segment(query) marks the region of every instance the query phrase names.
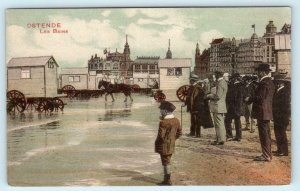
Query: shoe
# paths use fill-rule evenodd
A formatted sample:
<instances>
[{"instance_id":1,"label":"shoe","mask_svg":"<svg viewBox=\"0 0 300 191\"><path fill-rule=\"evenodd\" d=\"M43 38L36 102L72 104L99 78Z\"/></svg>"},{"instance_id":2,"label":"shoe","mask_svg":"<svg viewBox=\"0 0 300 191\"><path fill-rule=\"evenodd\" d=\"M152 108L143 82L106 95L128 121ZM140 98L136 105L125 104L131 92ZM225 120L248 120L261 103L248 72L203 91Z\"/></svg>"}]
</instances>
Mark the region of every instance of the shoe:
<instances>
[{"instance_id":1,"label":"shoe","mask_svg":"<svg viewBox=\"0 0 300 191\"><path fill-rule=\"evenodd\" d=\"M250 133L254 133L256 131L254 130L250 130Z\"/></svg>"},{"instance_id":2,"label":"shoe","mask_svg":"<svg viewBox=\"0 0 300 191\"><path fill-rule=\"evenodd\" d=\"M250 130L250 129L246 127L247 128L243 128L242 131L246 131Z\"/></svg>"},{"instance_id":3,"label":"shoe","mask_svg":"<svg viewBox=\"0 0 300 191\"><path fill-rule=\"evenodd\" d=\"M288 154L286 153L275 153L274 156L288 156Z\"/></svg>"},{"instance_id":4,"label":"shoe","mask_svg":"<svg viewBox=\"0 0 300 191\"><path fill-rule=\"evenodd\" d=\"M276 151L272 151L272 154L275 154L280 153L277 149Z\"/></svg>"},{"instance_id":5,"label":"shoe","mask_svg":"<svg viewBox=\"0 0 300 191\"><path fill-rule=\"evenodd\" d=\"M238 138L235 138L231 140L236 141L240 142L242 140Z\"/></svg>"},{"instance_id":6,"label":"shoe","mask_svg":"<svg viewBox=\"0 0 300 191\"><path fill-rule=\"evenodd\" d=\"M224 142L222 141L220 142L214 142L210 144L212 145L224 145Z\"/></svg>"},{"instance_id":7,"label":"shoe","mask_svg":"<svg viewBox=\"0 0 300 191\"><path fill-rule=\"evenodd\" d=\"M231 137L229 138L227 138L226 141L232 141L234 139Z\"/></svg>"},{"instance_id":8,"label":"shoe","mask_svg":"<svg viewBox=\"0 0 300 191\"><path fill-rule=\"evenodd\" d=\"M271 162L271 159L270 158L266 158L262 156L258 156L254 158L254 161L265 162Z\"/></svg>"}]
</instances>

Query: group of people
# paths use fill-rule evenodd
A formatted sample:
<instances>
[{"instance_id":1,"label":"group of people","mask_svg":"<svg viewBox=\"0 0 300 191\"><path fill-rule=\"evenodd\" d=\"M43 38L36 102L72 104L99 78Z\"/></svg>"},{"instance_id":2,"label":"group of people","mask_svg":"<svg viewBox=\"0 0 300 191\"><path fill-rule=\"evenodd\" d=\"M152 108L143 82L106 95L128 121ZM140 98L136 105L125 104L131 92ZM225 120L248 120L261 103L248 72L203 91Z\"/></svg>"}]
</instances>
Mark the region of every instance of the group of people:
<instances>
[{"instance_id":1,"label":"group of people","mask_svg":"<svg viewBox=\"0 0 300 191\"><path fill-rule=\"evenodd\" d=\"M204 128L215 128L216 139L211 145L224 145L226 141L241 141L242 137L242 132L241 117L244 116L246 123L244 130L249 130L254 133L254 119L256 119L256 123L258 130L262 153L261 155L254 158L255 161L272 161L272 155L279 156L288 156L288 143L286 131L290 121L291 111L291 92L290 81L286 79L285 74L277 74L272 77L269 74L271 70L269 64L261 64L256 68L257 76L244 76L243 78L237 73L233 74L228 80L225 79L222 72L216 71L210 80L207 79L201 80L191 78L191 83L185 104L191 117L191 123L189 136L201 137L201 126ZM175 140L182 136L182 131L179 120L171 113L177 108L171 102L164 101L160 104L161 118L158 133L155 143L155 151L160 154L165 176L162 185L171 185L170 160L175 148ZM270 121L274 122L274 131L278 150L271 152L271 138ZM234 119L235 135L233 137L232 128L232 122Z\"/></svg>"}]
</instances>

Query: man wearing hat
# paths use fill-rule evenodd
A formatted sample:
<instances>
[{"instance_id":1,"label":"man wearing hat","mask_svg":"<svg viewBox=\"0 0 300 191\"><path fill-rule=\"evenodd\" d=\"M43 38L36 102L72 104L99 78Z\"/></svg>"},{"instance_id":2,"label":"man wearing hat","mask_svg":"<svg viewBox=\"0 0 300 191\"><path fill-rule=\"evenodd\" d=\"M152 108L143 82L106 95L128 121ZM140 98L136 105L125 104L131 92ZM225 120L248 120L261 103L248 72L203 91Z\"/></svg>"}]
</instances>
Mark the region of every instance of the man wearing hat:
<instances>
[{"instance_id":1,"label":"man wearing hat","mask_svg":"<svg viewBox=\"0 0 300 191\"><path fill-rule=\"evenodd\" d=\"M291 112L291 91L286 78L286 74L278 74L274 76L274 82L276 86L276 89L273 100L273 110L274 126L274 130L277 146L277 151L273 152L275 156L288 156L288 142L286 133L287 127L289 123Z\"/></svg>"},{"instance_id":2,"label":"man wearing hat","mask_svg":"<svg viewBox=\"0 0 300 191\"><path fill-rule=\"evenodd\" d=\"M225 121L226 135L227 141L231 141L231 140L235 141L239 141L242 139L241 122L240 117L244 115L244 108L245 90L244 85L241 81L241 77L239 73L234 73L232 76L231 82L228 86L228 91L226 97L226 99L227 113L225 117ZM232 120L234 120L235 124L236 135L234 139L233 137L232 130Z\"/></svg>"},{"instance_id":3,"label":"man wearing hat","mask_svg":"<svg viewBox=\"0 0 300 191\"><path fill-rule=\"evenodd\" d=\"M207 99L211 100L210 101L211 111L213 114L213 118L216 134L216 140L211 144L216 145L223 145L226 140L226 132L224 123L224 119L226 112L227 114L226 104L226 100L225 102L228 87L227 83L223 78L223 73L218 71L215 72L216 84L216 93L211 93L207 95Z\"/></svg>"},{"instance_id":4,"label":"man wearing hat","mask_svg":"<svg viewBox=\"0 0 300 191\"><path fill-rule=\"evenodd\" d=\"M171 103L167 101L162 101L159 107L161 115L161 120L159 124L158 134L155 143L155 152L159 153L160 155L164 171L164 180L159 184L164 185L172 185L171 180L170 161L175 149L175 141L182 135L182 131L181 127L180 122L177 118L175 118L172 112L177 108Z\"/></svg>"},{"instance_id":5,"label":"man wearing hat","mask_svg":"<svg viewBox=\"0 0 300 191\"><path fill-rule=\"evenodd\" d=\"M271 79L268 75L271 70L268 64L261 64L255 69L258 73L259 81L258 86L255 91L254 95L245 99L246 102L253 103L252 114L253 118L257 119L257 123L259 132L260 144L261 142L262 155L255 157L254 161L271 161L272 157L271 150L271 139L270 124L270 120L273 120L273 106L272 108L273 96L275 91L275 87Z\"/></svg>"}]
</instances>

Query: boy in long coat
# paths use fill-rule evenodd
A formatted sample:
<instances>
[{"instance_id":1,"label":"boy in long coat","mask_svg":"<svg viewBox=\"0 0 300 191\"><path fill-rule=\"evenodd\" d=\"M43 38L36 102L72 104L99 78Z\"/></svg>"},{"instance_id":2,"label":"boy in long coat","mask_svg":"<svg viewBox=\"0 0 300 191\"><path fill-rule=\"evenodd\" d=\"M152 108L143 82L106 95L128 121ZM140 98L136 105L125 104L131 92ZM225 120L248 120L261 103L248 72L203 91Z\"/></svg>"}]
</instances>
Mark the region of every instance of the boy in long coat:
<instances>
[{"instance_id":1,"label":"boy in long coat","mask_svg":"<svg viewBox=\"0 0 300 191\"><path fill-rule=\"evenodd\" d=\"M170 161L175 149L175 142L182 134L182 129L180 123L180 122L177 118L176 119L172 113L176 108L173 104L167 101L163 101L159 106L162 120L160 121L159 125L158 134L155 143L155 152L159 153L160 155L164 171L164 179L162 183L161 181L161 185L172 185L171 180Z\"/></svg>"}]
</instances>

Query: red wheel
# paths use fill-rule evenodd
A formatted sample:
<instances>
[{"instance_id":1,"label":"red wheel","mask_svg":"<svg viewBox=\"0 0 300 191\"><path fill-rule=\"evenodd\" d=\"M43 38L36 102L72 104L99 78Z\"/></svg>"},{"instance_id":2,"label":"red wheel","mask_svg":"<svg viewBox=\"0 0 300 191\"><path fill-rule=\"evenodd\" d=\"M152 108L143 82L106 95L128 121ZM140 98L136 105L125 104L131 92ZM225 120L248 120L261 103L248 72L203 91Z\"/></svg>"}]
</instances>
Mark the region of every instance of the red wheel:
<instances>
[{"instance_id":1,"label":"red wheel","mask_svg":"<svg viewBox=\"0 0 300 191\"><path fill-rule=\"evenodd\" d=\"M7 93L7 112L11 113L11 112L15 113L17 110L20 113L24 112L24 111L26 108L26 100L24 94L16 90L12 90L8 92Z\"/></svg>"},{"instance_id":2,"label":"red wheel","mask_svg":"<svg viewBox=\"0 0 300 191\"><path fill-rule=\"evenodd\" d=\"M58 98L53 98L52 102L54 106L55 111L58 111L59 108L62 112L64 108L64 104L62 100Z\"/></svg>"},{"instance_id":3,"label":"red wheel","mask_svg":"<svg viewBox=\"0 0 300 191\"><path fill-rule=\"evenodd\" d=\"M72 98L76 95L76 91L75 87L74 87L71 85L65 85L62 89L62 93L67 94L67 97Z\"/></svg>"},{"instance_id":4,"label":"red wheel","mask_svg":"<svg viewBox=\"0 0 300 191\"><path fill-rule=\"evenodd\" d=\"M186 98L189 92L190 85L183 85L185 86L181 86L176 92L176 94L178 98L181 102L185 102L186 100Z\"/></svg>"},{"instance_id":5,"label":"red wheel","mask_svg":"<svg viewBox=\"0 0 300 191\"><path fill-rule=\"evenodd\" d=\"M136 84L132 84L134 85L131 85L131 90L134 92L138 92L140 90L140 86Z\"/></svg>"},{"instance_id":6,"label":"red wheel","mask_svg":"<svg viewBox=\"0 0 300 191\"><path fill-rule=\"evenodd\" d=\"M161 92L163 91L159 90L154 94L154 98L157 102L164 101L166 98L165 94Z\"/></svg>"}]
</instances>

